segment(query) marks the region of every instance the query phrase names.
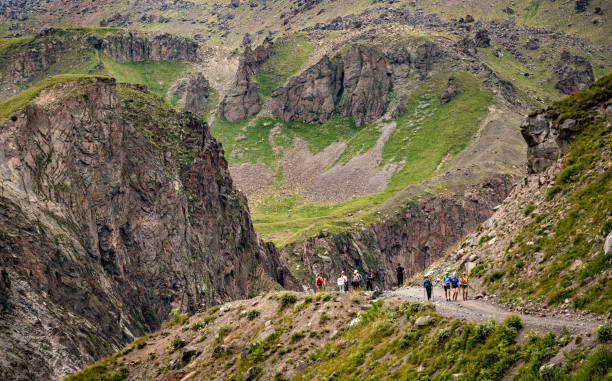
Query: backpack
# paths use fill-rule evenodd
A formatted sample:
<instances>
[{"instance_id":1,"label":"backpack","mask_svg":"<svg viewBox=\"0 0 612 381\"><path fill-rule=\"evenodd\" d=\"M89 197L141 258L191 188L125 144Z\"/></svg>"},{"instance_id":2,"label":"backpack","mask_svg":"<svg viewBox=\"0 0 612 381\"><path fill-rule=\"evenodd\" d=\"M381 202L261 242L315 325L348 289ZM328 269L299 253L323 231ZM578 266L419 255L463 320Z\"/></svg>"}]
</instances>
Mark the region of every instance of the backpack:
<instances>
[{"instance_id":1,"label":"backpack","mask_svg":"<svg viewBox=\"0 0 612 381\"><path fill-rule=\"evenodd\" d=\"M424 287L428 288L431 287L431 283L430 280L425 280L424 283Z\"/></svg>"},{"instance_id":2,"label":"backpack","mask_svg":"<svg viewBox=\"0 0 612 381\"><path fill-rule=\"evenodd\" d=\"M359 284L361 280L361 276L358 274L357 274L353 276L352 281L353 283L358 285Z\"/></svg>"}]
</instances>

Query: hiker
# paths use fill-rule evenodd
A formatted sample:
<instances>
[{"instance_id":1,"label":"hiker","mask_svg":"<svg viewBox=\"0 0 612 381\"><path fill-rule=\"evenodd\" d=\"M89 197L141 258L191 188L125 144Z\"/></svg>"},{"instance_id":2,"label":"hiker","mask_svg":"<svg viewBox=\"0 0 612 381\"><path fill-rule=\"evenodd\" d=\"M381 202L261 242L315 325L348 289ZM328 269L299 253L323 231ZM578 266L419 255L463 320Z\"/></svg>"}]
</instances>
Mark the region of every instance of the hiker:
<instances>
[{"instance_id":1,"label":"hiker","mask_svg":"<svg viewBox=\"0 0 612 381\"><path fill-rule=\"evenodd\" d=\"M452 291L452 300L455 301L457 300L458 294L458 290L459 280L456 275L456 272L454 272L450 280Z\"/></svg>"},{"instance_id":2,"label":"hiker","mask_svg":"<svg viewBox=\"0 0 612 381\"><path fill-rule=\"evenodd\" d=\"M322 276L322 273L318 273L316 279L315 283L316 289L316 293L320 292L321 291L325 291L325 281Z\"/></svg>"},{"instance_id":3,"label":"hiker","mask_svg":"<svg viewBox=\"0 0 612 381\"><path fill-rule=\"evenodd\" d=\"M362 279L361 275L359 274L358 270L354 270L353 276L351 280L351 284L352 288L353 291L358 293L360 289L360 283Z\"/></svg>"},{"instance_id":4,"label":"hiker","mask_svg":"<svg viewBox=\"0 0 612 381\"><path fill-rule=\"evenodd\" d=\"M366 273L366 290L373 291L373 285L374 275L372 271L371 270L367 270Z\"/></svg>"},{"instance_id":5,"label":"hiker","mask_svg":"<svg viewBox=\"0 0 612 381\"><path fill-rule=\"evenodd\" d=\"M405 271L404 267L402 267L400 263L398 263L396 268L397 280L397 284L398 289L404 282L404 275Z\"/></svg>"},{"instance_id":6,"label":"hiker","mask_svg":"<svg viewBox=\"0 0 612 381\"><path fill-rule=\"evenodd\" d=\"M429 278L429 275L425 275L424 286L427 296L427 301L431 300L432 292L432 284Z\"/></svg>"},{"instance_id":7,"label":"hiker","mask_svg":"<svg viewBox=\"0 0 612 381\"><path fill-rule=\"evenodd\" d=\"M464 300L465 302L468 298L468 280L469 280L467 275L464 271L462 274L462 276L460 279L460 286L462 290L463 301Z\"/></svg>"},{"instance_id":8,"label":"hiker","mask_svg":"<svg viewBox=\"0 0 612 381\"><path fill-rule=\"evenodd\" d=\"M451 277L449 276L449 272L446 272L444 276L442 278L443 286L444 288L446 301L450 301L451 293L451 281L450 283Z\"/></svg>"},{"instance_id":9,"label":"hiker","mask_svg":"<svg viewBox=\"0 0 612 381\"><path fill-rule=\"evenodd\" d=\"M337 284L339 292L346 292L346 278L343 274L345 273L343 272L342 272L338 274Z\"/></svg>"}]
</instances>

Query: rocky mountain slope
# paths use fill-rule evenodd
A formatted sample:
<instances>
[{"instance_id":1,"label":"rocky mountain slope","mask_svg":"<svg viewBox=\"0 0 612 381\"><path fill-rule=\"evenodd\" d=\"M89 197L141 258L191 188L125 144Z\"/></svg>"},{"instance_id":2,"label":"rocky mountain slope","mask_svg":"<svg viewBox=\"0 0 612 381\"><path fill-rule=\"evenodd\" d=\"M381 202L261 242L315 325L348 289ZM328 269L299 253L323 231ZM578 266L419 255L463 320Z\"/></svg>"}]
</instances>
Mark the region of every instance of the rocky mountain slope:
<instances>
[{"instance_id":1,"label":"rocky mountain slope","mask_svg":"<svg viewBox=\"0 0 612 381\"><path fill-rule=\"evenodd\" d=\"M591 325L570 333L566 331L538 335L533 332L534 325L516 316L495 320L470 321L437 312L438 305L393 299L394 293L383 294L381 299L370 300L363 295L329 293L317 294L270 293L251 299L237 301L208 309L193 316L177 314L158 332L140 338L119 352L68 378L71 381L107 378L142 380L298 380L355 378L371 380L421 379L442 380L454 379L475 380L485 379L496 380L506 379L527 380L552 378L566 380L603 379L609 374L609 336L595 333ZM467 303L457 302L453 308L469 307Z\"/></svg>"},{"instance_id":2,"label":"rocky mountain slope","mask_svg":"<svg viewBox=\"0 0 612 381\"><path fill-rule=\"evenodd\" d=\"M582 310L584 314L595 312L610 316L611 300L610 258L612 254L611 166L612 76L608 75L592 85L590 89L574 94L530 115L522 126L522 133L529 146L528 157L528 174L496 209L495 213L474 232L466 236L454 251L443 261L432 268L438 274L443 271L468 271L477 287L511 308L531 314L548 314L550 309L561 316L573 310Z\"/></svg>"},{"instance_id":3,"label":"rocky mountain slope","mask_svg":"<svg viewBox=\"0 0 612 381\"><path fill-rule=\"evenodd\" d=\"M109 77L88 77L64 76L50 78L44 88L31 89L1 104L0 139L0 270L2 282L0 332L0 378L9 380L56 379L116 350L135 337L158 328L172 309L193 310L199 302L206 304L248 296L269 288L295 287L295 282L272 246L260 242L253 228L244 196L234 189L220 144L211 136L207 124L192 114L178 112L158 97L136 86L118 85Z\"/></svg>"}]
</instances>

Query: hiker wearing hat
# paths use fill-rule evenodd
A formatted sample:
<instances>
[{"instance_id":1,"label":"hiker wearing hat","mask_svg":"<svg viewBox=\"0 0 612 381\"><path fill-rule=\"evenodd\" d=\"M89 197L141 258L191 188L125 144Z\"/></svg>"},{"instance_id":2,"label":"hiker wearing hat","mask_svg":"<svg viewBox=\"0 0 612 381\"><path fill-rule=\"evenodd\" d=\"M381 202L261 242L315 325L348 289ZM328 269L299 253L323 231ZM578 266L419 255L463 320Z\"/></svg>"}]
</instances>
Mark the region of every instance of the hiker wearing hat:
<instances>
[{"instance_id":1,"label":"hiker wearing hat","mask_svg":"<svg viewBox=\"0 0 612 381\"><path fill-rule=\"evenodd\" d=\"M346 292L347 290L347 283L348 281L344 271L341 271L338 275L337 283L339 291L342 292Z\"/></svg>"},{"instance_id":2,"label":"hiker wearing hat","mask_svg":"<svg viewBox=\"0 0 612 381\"><path fill-rule=\"evenodd\" d=\"M460 285L462 292L463 299L464 301L468 299L468 280L469 280L467 275L464 271L462 274L462 276L460 279Z\"/></svg>"},{"instance_id":3,"label":"hiker wearing hat","mask_svg":"<svg viewBox=\"0 0 612 381\"><path fill-rule=\"evenodd\" d=\"M424 283L424 287L426 292L428 302L430 299L431 301L432 291L432 284L429 275L425 275Z\"/></svg>"},{"instance_id":4,"label":"hiker wearing hat","mask_svg":"<svg viewBox=\"0 0 612 381\"><path fill-rule=\"evenodd\" d=\"M359 274L358 270L354 270L353 276L351 279L351 284L353 292L357 292L358 293L360 289L360 284L362 280L362 276Z\"/></svg>"},{"instance_id":5,"label":"hiker wearing hat","mask_svg":"<svg viewBox=\"0 0 612 381\"><path fill-rule=\"evenodd\" d=\"M449 276L449 272L446 272L444 276L442 277L442 281L445 294L446 301L450 301L451 293L450 289L451 287L451 277Z\"/></svg>"}]
</instances>

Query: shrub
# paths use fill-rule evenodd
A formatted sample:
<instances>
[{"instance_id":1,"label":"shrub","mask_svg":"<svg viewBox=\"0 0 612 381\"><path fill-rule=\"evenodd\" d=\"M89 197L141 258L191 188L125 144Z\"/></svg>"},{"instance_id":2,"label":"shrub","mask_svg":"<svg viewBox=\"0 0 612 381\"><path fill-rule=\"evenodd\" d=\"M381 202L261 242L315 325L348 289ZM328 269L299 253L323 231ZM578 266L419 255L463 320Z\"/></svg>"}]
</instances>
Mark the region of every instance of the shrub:
<instances>
[{"instance_id":1,"label":"shrub","mask_svg":"<svg viewBox=\"0 0 612 381\"><path fill-rule=\"evenodd\" d=\"M532 212L536 209L536 205L532 204L529 204L524 211L524 215L527 216L531 215Z\"/></svg>"},{"instance_id":2,"label":"shrub","mask_svg":"<svg viewBox=\"0 0 612 381\"><path fill-rule=\"evenodd\" d=\"M224 324L219 328L217 340L219 342L223 342L224 338L229 334L231 330L231 326L227 324Z\"/></svg>"},{"instance_id":3,"label":"shrub","mask_svg":"<svg viewBox=\"0 0 612 381\"><path fill-rule=\"evenodd\" d=\"M326 322L328 319L329 321L329 317L326 312L323 312L320 316L319 323L322 324Z\"/></svg>"},{"instance_id":4,"label":"shrub","mask_svg":"<svg viewBox=\"0 0 612 381\"><path fill-rule=\"evenodd\" d=\"M260 312L258 309L254 308L253 308L249 310L248 311L246 315L248 319L248 320L252 320L260 316Z\"/></svg>"},{"instance_id":5,"label":"shrub","mask_svg":"<svg viewBox=\"0 0 612 381\"><path fill-rule=\"evenodd\" d=\"M173 352L185 346L187 344L179 337L175 337L170 344L170 351Z\"/></svg>"},{"instance_id":6,"label":"shrub","mask_svg":"<svg viewBox=\"0 0 612 381\"><path fill-rule=\"evenodd\" d=\"M546 199L549 200L553 198L555 194L559 193L561 191L561 187L559 185L555 185L549 188L548 189L546 193Z\"/></svg>"},{"instance_id":7,"label":"shrub","mask_svg":"<svg viewBox=\"0 0 612 381\"><path fill-rule=\"evenodd\" d=\"M505 324L510 327L515 328L517 331L521 329L522 327L522 322L519 316L513 315L511 315L506 319Z\"/></svg>"},{"instance_id":8,"label":"shrub","mask_svg":"<svg viewBox=\"0 0 612 381\"><path fill-rule=\"evenodd\" d=\"M328 301L332 299L332 296L330 294L326 294L326 295L322 297L323 301Z\"/></svg>"},{"instance_id":9,"label":"shrub","mask_svg":"<svg viewBox=\"0 0 612 381\"><path fill-rule=\"evenodd\" d=\"M162 329L174 326L178 324L182 325L182 324L186 323L189 319L189 317L185 314L179 312L181 311L177 308L172 310L170 316L170 320L165 323L162 325Z\"/></svg>"},{"instance_id":10,"label":"shrub","mask_svg":"<svg viewBox=\"0 0 612 381\"><path fill-rule=\"evenodd\" d=\"M437 340L440 342L442 342L449 338L451 336L452 332L451 328L441 328L437 333Z\"/></svg>"},{"instance_id":11,"label":"shrub","mask_svg":"<svg viewBox=\"0 0 612 381\"><path fill-rule=\"evenodd\" d=\"M305 336L305 334L301 331L300 331L293 333L291 336L291 342L296 342L304 338Z\"/></svg>"},{"instance_id":12,"label":"shrub","mask_svg":"<svg viewBox=\"0 0 612 381\"><path fill-rule=\"evenodd\" d=\"M293 310L295 313L299 312L305 308L305 303L303 302L298 302L294 305Z\"/></svg>"},{"instance_id":13,"label":"shrub","mask_svg":"<svg viewBox=\"0 0 612 381\"><path fill-rule=\"evenodd\" d=\"M608 323L604 323L597 328L597 337L599 341L605 343L611 340L612 340L612 324Z\"/></svg>"},{"instance_id":14,"label":"shrub","mask_svg":"<svg viewBox=\"0 0 612 381\"><path fill-rule=\"evenodd\" d=\"M584 170L584 165L580 163L576 164L574 164L567 167L562 171L561 171L557 177L557 182L564 183L566 183L570 181L572 177L579 173L583 168Z\"/></svg>"},{"instance_id":15,"label":"shrub","mask_svg":"<svg viewBox=\"0 0 612 381\"><path fill-rule=\"evenodd\" d=\"M281 305L283 308L294 304L297 300L297 296L295 293L291 292L283 292L280 296Z\"/></svg>"},{"instance_id":16,"label":"shrub","mask_svg":"<svg viewBox=\"0 0 612 381\"><path fill-rule=\"evenodd\" d=\"M468 340L468 346L472 346L475 344L481 343L485 341L487 337L491 334L495 328L495 321L491 320L487 320L479 323L475 326L474 332Z\"/></svg>"},{"instance_id":17,"label":"shrub","mask_svg":"<svg viewBox=\"0 0 612 381\"><path fill-rule=\"evenodd\" d=\"M488 276L487 279L491 283L496 281L500 279L504 276L505 272L504 270L498 270L500 271L496 271Z\"/></svg>"}]
</instances>

